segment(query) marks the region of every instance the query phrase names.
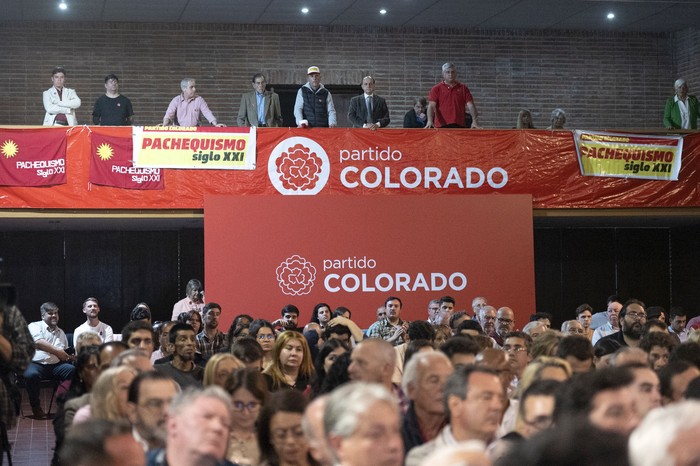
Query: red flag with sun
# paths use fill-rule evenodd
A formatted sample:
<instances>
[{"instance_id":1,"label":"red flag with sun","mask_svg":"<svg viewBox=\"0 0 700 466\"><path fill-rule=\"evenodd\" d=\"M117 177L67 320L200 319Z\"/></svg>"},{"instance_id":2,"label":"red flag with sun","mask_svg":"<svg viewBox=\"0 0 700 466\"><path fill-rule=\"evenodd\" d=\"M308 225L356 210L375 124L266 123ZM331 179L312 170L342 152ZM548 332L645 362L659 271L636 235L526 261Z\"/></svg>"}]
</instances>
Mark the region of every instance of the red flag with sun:
<instances>
[{"instance_id":1,"label":"red flag with sun","mask_svg":"<svg viewBox=\"0 0 700 466\"><path fill-rule=\"evenodd\" d=\"M66 129L35 129L31 130L19 129L0 129L0 185L7 186L20 186L31 187L63 184L67 183L66 172Z\"/></svg>"},{"instance_id":2,"label":"red flag with sun","mask_svg":"<svg viewBox=\"0 0 700 466\"><path fill-rule=\"evenodd\" d=\"M145 190L158 189L164 189L164 175L162 169L154 168L136 168L133 163L133 146L131 137L108 136L94 132L91 135L91 159L89 177L90 183L129 189L141 189Z\"/></svg>"}]
</instances>

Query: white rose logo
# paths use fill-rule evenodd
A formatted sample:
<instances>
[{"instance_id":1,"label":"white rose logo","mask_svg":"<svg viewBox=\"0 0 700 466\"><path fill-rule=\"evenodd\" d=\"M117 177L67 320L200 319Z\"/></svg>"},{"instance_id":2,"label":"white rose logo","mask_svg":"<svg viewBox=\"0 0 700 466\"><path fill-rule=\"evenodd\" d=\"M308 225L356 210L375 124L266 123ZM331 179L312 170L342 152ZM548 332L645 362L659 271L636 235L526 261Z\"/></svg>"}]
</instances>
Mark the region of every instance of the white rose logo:
<instances>
[{"instance_id":1,"label":"white rose logo","mask_svg":"<svg viewBox=\"0 0 700 466\"><path fill-rule=\"evenodd\" d=\"M316 276L316 269L311 263L301 256L293 255L284 261L277 267L276 272L278 283L283 293L289 295L297 296L309 294L314 284Z\"/></svg>"},{"instance_id":2,"label":"white rose logo","mask_svg":"<svg viewBox=\"0 0 700 466\"><path fill-rule=\"evenodd\" d=\"M283 195L314 195L321 191L326 184L330 174L330 164L327 154L319 144L309 138L301 137L293 137L284 140L275 147L271 153L268 162L268 175L272 184Z\"/></svg>"}]
</instances>

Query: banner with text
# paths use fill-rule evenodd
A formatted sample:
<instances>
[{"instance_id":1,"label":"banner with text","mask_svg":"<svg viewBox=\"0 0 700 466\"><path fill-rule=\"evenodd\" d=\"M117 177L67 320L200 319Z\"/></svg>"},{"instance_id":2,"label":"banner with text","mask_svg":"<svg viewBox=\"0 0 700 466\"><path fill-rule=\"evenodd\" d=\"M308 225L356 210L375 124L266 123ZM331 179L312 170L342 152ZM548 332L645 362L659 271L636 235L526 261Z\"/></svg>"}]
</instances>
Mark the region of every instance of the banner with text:
<instances>
[{"instance_id":1,"label":"banner with text","mask_svg":"<svg viewBox=\"0 0 700 466\"><path fill-rule=\"evenodd\" d=\"M575 130L574 137L582 175L589 176L650 179L655 180L677 181L681 165L681 157L684 139L680 136L654 136L598 132Z\"/></svg>"},{"instance_id":2,"label":"banner with text","mask_svg":"<svg viewBox=\"0 0 700 466\"><path fill-rule=\"evenodd\" d=\"M403 302L402 320L426 319L428 301L447 295L457 298L456 310L468 309L474 296L486 296L495 307L510 306L523 320L535 310L533 236L531 195L422 196L206 196L204 212L206 298L221 304L229 321L223 315L220 326L227 328L233 315L247 313L275 321L284 305L293 304L301 309L300 324L308 322L313 308L319 302L351 308L353 320L365 328L376 319L376 310L388 296L399 296Z\"/></svg>"},{"instance_id":3,"label":"banner with text","mask_svg":"<svg viewBox=\"0 0 700 466\"><path fill-rule=\"evenodd\" d=\"M164 170L157 168L141 168L133 166L133 155L132 138L104 135L93 131L91 138L92 155L90 164L89 181L95 184L130 189L164 189Z\"/></svg>"},{"instance_id":4,"label":"banner with text","mask_svg":"<svg viewBox=\"0 0 700 466\"><path fill-rule=\"evenodd\" d=\"M40 130L22 130L0 129L0 185L7 186L21 186L30 187L55 185L66 183L66 128L56 131L47 132Z\"/></svg>"},{"instance_id":5,"label":"banner with text","mask_svg":"<svg viewBox=\"0 0 700 466\"><path fill-rule=\"evenodd\" d=\"M220 170L254 170L256 166L256 128L194 127L173 127L147 126L133 128L133 155L136 167L155 168L203 169Z\"/></svg>"}]
</instances>

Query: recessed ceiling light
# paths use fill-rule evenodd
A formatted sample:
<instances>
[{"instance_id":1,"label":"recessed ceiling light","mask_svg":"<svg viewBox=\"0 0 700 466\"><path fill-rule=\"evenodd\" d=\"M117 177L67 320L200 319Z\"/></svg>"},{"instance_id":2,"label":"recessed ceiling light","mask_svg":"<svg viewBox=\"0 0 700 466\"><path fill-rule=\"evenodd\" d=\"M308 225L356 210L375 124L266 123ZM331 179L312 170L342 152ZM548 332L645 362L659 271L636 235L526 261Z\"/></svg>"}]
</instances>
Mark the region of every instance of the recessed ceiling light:
<instances>
[{"instance_id":1,"label":"recessed ceiling light","mask_svg":"<svg viewBox=\"0 0 700 466\"><path fill-rule=\"evenodd\" d=\"M309 9L305 7L301 9L301 11L303 14L307 14L309 11Z\"/></svg>"},{"instance_id":2,"label":"recessed ceiling light","mask_svg":"<svg viewBox=\"0 0 700 466\"><path fill-rule=\"evenodd\" d=\"M610 20L614 19L615 18L615 14L613 12L609 12L607 15L607 19Z\"/></svg>"},{"instance_id":3,"label":"recessed ceiling light","mask_svg":"<svg viewBox=\"0 0 700 466\"><path fill-rule=\"evenodd\" d=\"M63 10L67 10L68 6L65 2L66 1L61 1L58 6L59 6L59 9Z\"/></svg>"},{"instance_id":4,"label":"recessed ceiling light","mask_svg":"<svg viewBox=\"0 0 700 466\"><path fill-rule=\"evenodd\" d=\"M382 9L378 12L380 12L380 14L384 15L388 12L387 11L386 9Z\"/></svg>"}]
</instances>

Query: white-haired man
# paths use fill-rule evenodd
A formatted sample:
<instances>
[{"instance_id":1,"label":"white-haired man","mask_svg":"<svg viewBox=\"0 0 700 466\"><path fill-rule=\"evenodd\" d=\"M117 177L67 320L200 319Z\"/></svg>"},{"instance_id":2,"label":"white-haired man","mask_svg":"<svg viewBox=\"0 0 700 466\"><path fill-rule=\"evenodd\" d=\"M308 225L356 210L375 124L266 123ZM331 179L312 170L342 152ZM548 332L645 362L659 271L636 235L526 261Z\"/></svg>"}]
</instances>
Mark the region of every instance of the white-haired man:
<instances>
[{"instance_id":1,"label":"white-haired man","mask_svg":"<svg viewBox=\"0 0 700 466\"><path fill-rule=\"evenodd\" d=\"M666 129L697 129L697 120L700 115L700 104L696 96L688 95L688 86L685 80L681 78L675 81L674 86L675 95L667 99L665 107L663 124Z\"/></svg>"},{"instance_id":2,"label":"white-haired man","mask_svg":"<svg viewBox=\"0 0 700 466\"><path fill-rule=\"evenodd\" d=\"M224 124L218 123L216 118L209 108L204 98L196 94L196 81L191 78L183 78L180 84L182 92L180 95L174 97L170 103L163 118L163 125L186 126L190 127L199 126L200 117L204 116L211 125L219 127L225 126Z\"/></svg>"},{"instance_id":3,"label":"white-haired man","mask_svg":"<svg viewBox=\"0 0 700 466\"><path fill-rule=\"evenodd\" d=\"M456 69L452 63L445 63L442 67L442 74L443 80L430 90L427 123L426 128L467 128L465 110L469 112L472 118L471 128L478 128L478 112L471 93L467 86L458 81Z\"/></svg>"},{"instance_id":4,"label":"white-haired man","mask_svg":"<svg viewBox=\"0 0 700 466\"><path fill-rule=\"evenodd\" d=\"M359 382L347 384L336 390L329 396L324 415L324 427L328 444L337 464L341 466L364 466L368 465L385 466L402 466L404 456L400 428L400 414L392 394L380 385Z\"/></svg>"}]
</instances>

